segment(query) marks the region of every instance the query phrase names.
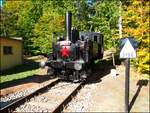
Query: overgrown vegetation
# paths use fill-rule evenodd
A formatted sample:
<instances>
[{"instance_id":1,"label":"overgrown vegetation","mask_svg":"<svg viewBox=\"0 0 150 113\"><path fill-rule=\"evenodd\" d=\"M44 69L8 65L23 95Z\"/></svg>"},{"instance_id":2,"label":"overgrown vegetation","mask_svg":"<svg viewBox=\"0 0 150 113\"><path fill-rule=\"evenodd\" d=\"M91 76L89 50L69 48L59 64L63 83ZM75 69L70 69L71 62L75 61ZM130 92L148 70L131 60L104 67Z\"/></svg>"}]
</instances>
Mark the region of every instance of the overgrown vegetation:
<instances>
[{"instance_id":1,"label":"overgrown vegetation","mask_svg":"<svg viewBox=\"0 0 150 113\"><path fill-rule=\"evenodd\" d=\"M120 0L92 0L89 3L88 0L52 0L48 1L36 0L29 0L27 1L5 1L2 9L1 18L1 30L0 32L1 36L19 36L23 37L24 41L24 48L26 54L31 53L32 55L41 54L47 54L51 51L52 33L56 32L58 37L60 35L65 35L65 24L64 15L67 10L72 11L73 15L73 26L75 26L81 31L83 30L96 31L100 32L104 34L104 41L105 49L110 49L108 48L114 47L118 48L118 44L119 36L118 28L119 10L121 10L121 15L123 19L122 21L123 27L123 37L132 35L139 42L138 53L138 57L135 64L140 72L144 73L149 74L149 63L150 65L149 56L149 37L148 39L149 33L149 13L150 15L149 5L150 5L148 0L121 0L122 5L122 9L119 9L120 4Z\"/></svg>"}]
</instances>

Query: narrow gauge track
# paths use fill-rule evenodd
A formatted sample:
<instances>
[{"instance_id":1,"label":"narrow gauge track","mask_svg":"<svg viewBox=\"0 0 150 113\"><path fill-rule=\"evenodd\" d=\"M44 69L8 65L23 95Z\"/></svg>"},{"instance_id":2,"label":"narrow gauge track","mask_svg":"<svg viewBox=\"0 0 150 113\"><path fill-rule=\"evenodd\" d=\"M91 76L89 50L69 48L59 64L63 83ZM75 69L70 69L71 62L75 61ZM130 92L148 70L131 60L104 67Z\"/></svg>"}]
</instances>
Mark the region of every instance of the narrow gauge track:
<instances>
[{"instance_id":1,"label":"narrow gauge track","mask_svg":"<svg viewBox=\"0 0 150 113\"><path fill-rule=\"evenodd\" d=\"M13 112L14 109L21 104L22 104L33 97L39 94L40 93L45 93L43 92L47 91L48 86L49 88L54 86L56 84L60 82L59 78L58 80L57 78L56 80L45 86L37 90L32 93L18 99L16 99L9 104L8 104L0 109L0 113L4 113Z\"/></svg>"},{"instance_id":2,"label":"narrow gauge track","mask_svg":"<svg viewBox=\"0 0 150 113\"><path fill-rule=\"evenodd\" d=\"M82 87L85 83L86 82L80 83L70 83L64 82L58 79L57 80L46 86L42 88L37 90L31 94L28 95L15 101L1 109L0 112L34 112L42 112L44 111L40 107L39 109L42 110L42 111L38 111L38 109L35 109L35 111L30 109L33 109L32 108L32 106L44 107L45 108L47 112L57 113L62 111L63 109L72 99L78 92ZM39 102L43 99L41 98L46 98L47 100L48 101ZM27 107L25 109L25 106L31 106L29 110ZM19 111L22 110L24 111Z\"/></svg>"}]
</instances>

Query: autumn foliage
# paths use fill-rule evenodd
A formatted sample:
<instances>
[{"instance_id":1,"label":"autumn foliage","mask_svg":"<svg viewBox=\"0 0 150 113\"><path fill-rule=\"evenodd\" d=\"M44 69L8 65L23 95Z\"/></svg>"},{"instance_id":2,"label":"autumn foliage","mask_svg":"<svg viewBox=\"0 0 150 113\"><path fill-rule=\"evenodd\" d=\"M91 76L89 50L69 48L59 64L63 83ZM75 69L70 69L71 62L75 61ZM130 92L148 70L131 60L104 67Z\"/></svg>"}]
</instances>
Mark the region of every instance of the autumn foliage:
<instances>
[{"instance_id":1,"label":"autumn foliage","mask_svg":"<svg viewBox=\"0 0 150 113\"><path fill-rule=\"evenodd\" d=\"M149 66L150 64L150 55L149 57L150 49L149 37L150 29L150 22L149 24L150 18L149 19L150 13L150 8L149 10L150 3L149 1L141 0L131 0L131 1L123 5L123 36L134 36L134 38L138 41L137 58L135 62L135 64L137 67L138 71L142 73L149 74L150 70Z\"/></svg>"}]
</instances>

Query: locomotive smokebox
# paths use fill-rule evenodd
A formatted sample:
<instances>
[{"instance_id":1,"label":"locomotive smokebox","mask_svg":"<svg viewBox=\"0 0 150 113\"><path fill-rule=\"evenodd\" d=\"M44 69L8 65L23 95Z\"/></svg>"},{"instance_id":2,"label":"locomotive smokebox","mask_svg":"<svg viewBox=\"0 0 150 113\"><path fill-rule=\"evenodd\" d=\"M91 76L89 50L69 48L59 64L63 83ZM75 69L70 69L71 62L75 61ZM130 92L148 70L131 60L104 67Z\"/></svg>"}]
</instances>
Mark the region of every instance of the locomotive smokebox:
<instances>
[{"instance_id":1,"label":"locomotive smokebox","mask_svg":"<svg viewBox=\"0 0 150 113\"><path fill-rule=\"evenodd\" d=\"M72 14L69 10L67 13L66 11L66 33L67 37L66 35L66 40L70 40L71 42L71 30L72 18Z\"/></svg>"}]
</instances>

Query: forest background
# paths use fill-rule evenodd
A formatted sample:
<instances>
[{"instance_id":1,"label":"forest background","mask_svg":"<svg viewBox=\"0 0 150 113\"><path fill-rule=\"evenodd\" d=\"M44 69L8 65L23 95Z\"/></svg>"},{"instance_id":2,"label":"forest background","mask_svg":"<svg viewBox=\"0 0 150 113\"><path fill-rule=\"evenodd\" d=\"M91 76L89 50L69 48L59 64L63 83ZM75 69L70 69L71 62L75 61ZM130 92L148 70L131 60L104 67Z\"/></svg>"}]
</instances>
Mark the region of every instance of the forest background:
<instances>
[{"instance_id":1,"label":"forest background","mask_svg":"<svg viewBox=\"0 0 150 113\"><path fill-rule=\"evenodd\" d=\"M149 77L150 70L149 69L150 61L149 57L150 49L149 37L150 29L149 31L150 24L149 22L150 10L149 8L150 4L149 0L48 0L15 0L7 1L1 0L2 5L1 6L1 14L0 12L1 18L0 17L1 32L0 30L1 37L23 37L24 54L38 55L39 54L49 54L52 49L52 33L56 32L56 37L60 36L65 35L65 18L64 16L66 11L71 11L73 15L73 19L72 26L76 26L79 31L90 31L101 32L104 36L104 40L105 50L112 48L118 49L120 36L119 31L119 27L122 31L121 37L133 36L138 43L137 58L133 60L133 63L137 68L139 72L144 74ZM119 25L123 26L120 28Z\"/></svg>"}]
</instances>

